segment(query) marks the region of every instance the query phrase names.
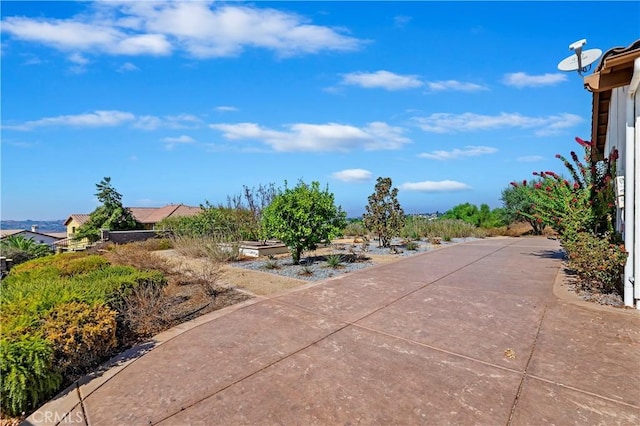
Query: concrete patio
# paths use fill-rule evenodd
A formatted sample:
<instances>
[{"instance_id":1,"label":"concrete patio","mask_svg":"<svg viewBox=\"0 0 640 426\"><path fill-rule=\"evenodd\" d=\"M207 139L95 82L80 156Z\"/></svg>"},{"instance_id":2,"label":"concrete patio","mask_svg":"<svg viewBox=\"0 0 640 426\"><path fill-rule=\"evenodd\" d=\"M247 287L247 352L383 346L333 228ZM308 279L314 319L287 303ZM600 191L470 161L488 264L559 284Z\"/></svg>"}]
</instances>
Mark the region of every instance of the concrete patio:
<instances>
[{"instance_id":1,"label":"concrete patio","mask_svg":"<svg viewBox=\"0 0 640 426\"><path fill-rule=\"evenodd\" d=\"M197 425L276 424L291 425L380 424L541 425L640 424L640 315L638 311L602 307L577 301L559 289L561 260L559 242L543 238L496 238L456 245L316 283L271 298L260 298L207 315L157 336L156 341L123 354L111 369L77 383L29 417L25 424L149 425Z\"/></svg>"}]
</instances>

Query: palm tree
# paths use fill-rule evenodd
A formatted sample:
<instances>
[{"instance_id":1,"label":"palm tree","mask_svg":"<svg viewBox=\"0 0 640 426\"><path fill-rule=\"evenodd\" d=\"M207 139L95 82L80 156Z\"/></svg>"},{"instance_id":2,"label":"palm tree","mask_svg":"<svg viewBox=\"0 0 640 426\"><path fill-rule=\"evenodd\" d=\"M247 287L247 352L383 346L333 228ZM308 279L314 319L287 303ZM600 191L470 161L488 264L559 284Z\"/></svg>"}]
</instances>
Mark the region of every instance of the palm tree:
<instances>
[{"instance_id":1,"label":"palm tree","mask_svg":"<svg viewBox=\"0 0 640 426\"><path fill-rule=\"evenodd\" d=\"M21 235L13 235L8 237L0 242L0 252L3 253L10 252L14 253L18 251L26 253L28 258L32 258L41 257L52 253L52 251L48 245L35 242L33 239L26 238Z\"/></svg>"}]
</instances>

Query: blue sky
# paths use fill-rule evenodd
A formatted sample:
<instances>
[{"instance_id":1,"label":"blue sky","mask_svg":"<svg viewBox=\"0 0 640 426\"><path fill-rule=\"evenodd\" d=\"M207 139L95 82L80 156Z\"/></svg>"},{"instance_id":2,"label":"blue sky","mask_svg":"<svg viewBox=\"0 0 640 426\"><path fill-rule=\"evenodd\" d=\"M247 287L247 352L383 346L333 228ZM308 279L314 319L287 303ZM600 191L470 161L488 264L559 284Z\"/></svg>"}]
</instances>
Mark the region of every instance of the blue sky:
<instances>
[{"instance_id":1,"label":"blue sky","mask_svg":"<svg viewBox=\"0 0 640 426\"><path fill-rule=\"evenodd\" d=\"M586 37L589 49L630 45L640 34L639 2L468 2L93 2L2 2L2 11L2 195L2 219L60 219L72 213L89 213L96 207L95 184L108 175L128 206L160 206L170 203L222 202L248 185L316 180L327 185L350 216L361 215L378 176L390 176L399 190L399 199L407 213L445 210L464 202L500 207L500 192L513 180L529 179L533 171L562 169L554 155L575 150L574 136L590 139L591 98L577 73L558 73L556 64L571 53L568 44Z\"/></svg>"}]
</instances>

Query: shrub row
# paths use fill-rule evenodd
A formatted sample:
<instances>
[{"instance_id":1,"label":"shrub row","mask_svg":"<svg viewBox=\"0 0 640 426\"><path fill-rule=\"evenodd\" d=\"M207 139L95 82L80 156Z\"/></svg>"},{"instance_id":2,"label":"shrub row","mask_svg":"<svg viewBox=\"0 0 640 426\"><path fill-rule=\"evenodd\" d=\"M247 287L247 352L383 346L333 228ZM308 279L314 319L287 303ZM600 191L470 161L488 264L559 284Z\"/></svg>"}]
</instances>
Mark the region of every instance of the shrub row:
<instances>
[{"instance_id":1,"label":"shrub row","mask_svg":"<svg viewBox=\"0 0 640 426\"><path fill-rule=\"evenodd\" d=\"M116 334L118 313L113 307L120 306L132 289L142 286L164 286L165 280L161 273L153 271L140 271L128 266L112 266L101 256L81 254L61 254L37 259L16 266L1 283L0 302L0 318L3 328L0 340L0 370L2 377L0 388L0 400L4 414L16 415L34 408L54 394L59 388L101 361L118 345Z\"/></svg>"},{"instance_id":2,"label":"shrub row","mask_svg":"<svg viewBox=\"0 0 640 426\"><path fill-rule=\"evenodd\" d=\"M563 241L563 246L567 252L568 266L578 275L581 288L607 294L617 292L622 295L621 279L628 254L623 245L611 243L608 238L604 238L585 232L580 232L572 239Z\"/></svg>"},{"instance_id":3,"label":"shrub row","mask_svg":"<svg viewBox=\"0 0 640 426\"><path fill-rule=\"evenodd\" d=\"M441 219L431 220L421 217L408 217L401 232L401 236L406 239L412 239L416 240L422 238L439 237L448 240L455 238L476 237L481 238L486 236L486 231L472 224L459 219Z\"/></svg>"}]
</instances>

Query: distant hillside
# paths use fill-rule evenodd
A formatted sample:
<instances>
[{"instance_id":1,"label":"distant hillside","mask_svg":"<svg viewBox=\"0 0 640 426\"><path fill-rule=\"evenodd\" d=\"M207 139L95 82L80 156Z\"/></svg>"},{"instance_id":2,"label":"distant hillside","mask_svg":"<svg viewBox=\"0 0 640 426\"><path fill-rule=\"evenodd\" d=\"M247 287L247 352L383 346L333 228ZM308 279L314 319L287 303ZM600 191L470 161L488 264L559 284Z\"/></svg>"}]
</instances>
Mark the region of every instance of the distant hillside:
<instances>
[{"instance_id":1,"label":"distant hillside","mask_svg":"<svg viewBox=\"0 0 640 426\"><path fill-rule=\"evenodd\" d=\"M67 230L63 224L65 220L61 219L62 220L46 220L42 221L26 220L0 220L0 229L23 229L30 230L32 225L38 225L38 232L64 232Z\"/></svg>"}]
</instances>

